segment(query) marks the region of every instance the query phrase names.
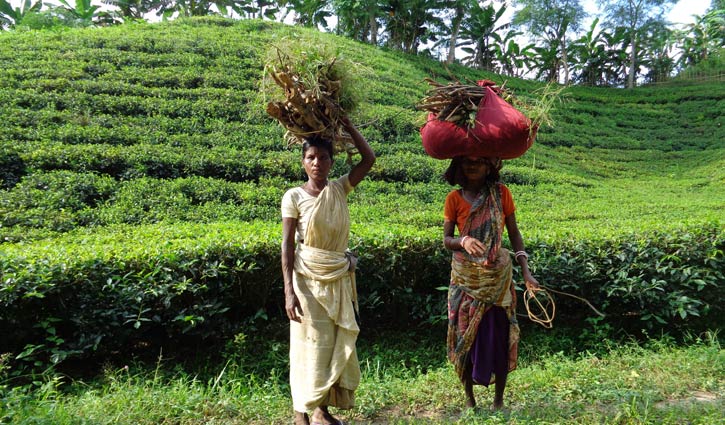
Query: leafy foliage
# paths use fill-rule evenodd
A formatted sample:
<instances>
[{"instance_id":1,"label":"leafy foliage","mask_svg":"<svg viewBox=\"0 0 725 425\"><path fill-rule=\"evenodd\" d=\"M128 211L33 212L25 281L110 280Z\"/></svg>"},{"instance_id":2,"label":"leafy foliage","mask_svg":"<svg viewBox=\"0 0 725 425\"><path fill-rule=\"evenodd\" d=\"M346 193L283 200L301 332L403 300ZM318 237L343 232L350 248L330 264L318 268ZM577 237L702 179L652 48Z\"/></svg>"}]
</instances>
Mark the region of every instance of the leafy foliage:
<instances>
[{"instance_id":1,"label":"leafy foliage","mask_svg":"<svg viewBox=\"0 0 725 425\"><path fill-rule=\"evenodd\" d=\"M423 115L413 107L425 93L424 78L469 80L491 79L522 97L533 96L543 85L387 51L305 29L263 22L204 17L159 24L0 34L0 58L5 66L0 85L0 347L13 353L13 361L33 368L125 350L141 350L154 344L180 347L183 342L225 342L254 318L281 319L278 204L283 191L303 181L299 152L285 149L281 130L265 113L260 92L266 48L276 40L310 38L333 44L351 60L365 64L363 99L353 117L379 157L368 178L349 196L353 227L351 247L361 253L359 286L365 324L371 329L441 321L445 300L438 288L447 284L449 254L441 246L441 208L449 190L440 177L448 164L424 156L418 133ZM526 155L505 165L502 175L515 196L519 226L525 235L535 273L545 285L585 295L608 314L600 328L698 330L719 322L723 257L722 212L724 185L722 102L718 84L686 84L624 91L577 87L565 89L567 101L552 110L553 126L541 129L536 143ZM561 319L579 323L589 318L585 307L563 299ZM336 158L332 174L341 175L349 169L343 158Z\"/></svg>"}]
</instances>

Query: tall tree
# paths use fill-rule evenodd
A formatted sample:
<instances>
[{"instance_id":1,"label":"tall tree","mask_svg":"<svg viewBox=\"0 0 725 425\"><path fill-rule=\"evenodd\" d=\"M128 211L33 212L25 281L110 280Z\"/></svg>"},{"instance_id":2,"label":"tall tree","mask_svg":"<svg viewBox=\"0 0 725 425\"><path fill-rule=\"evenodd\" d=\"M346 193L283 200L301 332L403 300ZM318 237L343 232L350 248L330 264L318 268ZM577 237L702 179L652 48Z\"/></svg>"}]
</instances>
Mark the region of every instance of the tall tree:
<instances>
[{"instance_id":1,"label":"tall tree","mask_svg":"<svg viewBox=\"0 0 725 425\"><path fill-rule=\"evenodd\" d=\"M13 27L20 23L24 17L31 13L35 13L39 12L43 5L42 0L39 0L32 4L31 5L31 0L25 0L22 7L13 7L8 0L0 0L0 30L5 26Z\"/></svg>"},{"instance_id":2,"label":"tall tree","mask_svg":"<svg viewBox=\"0 0 725 425\"><path fill-rule=\"evenodd\" d=\"M446 60L447 65L453 63L455 59L455 54L462 23L465 17L470 14L470 10L477 1L478 0L448 0L446 3L446 7L449 11L450 27L448 33L449 36L445 44L448 46L448 52Z\"/></svg>"},{"instance_id":3,"label":"tall tree","mask_svg":"<svg viewBox=\"0 0 725 425\"><path fill-rule=\"evenodd\" d=\"M644 27L654 21L663 21L664 12L666 8L673 4L678 0L597 0L598 4L604 11L607 18L607 25L612 28L619 26L627 28L630 38L629 67L627 87L632 89L635 85L635 77L639 69L638 46L638 40Z\"/></svg>"},{"instance_id":4,"label":"tall tree","mask_svg":"<svg viewBox=\"0 0 725 425\"><path fill-rule=\"evenodd\" d=\"M549 78L559 80L559 70L563 69L565 84L569 82L568 51L566 33L579 30L582 22L587 15L579 0L516 0L515 5L524 7L514 14L513 22L515 26L525 27L534 38L544 41L547 46L547 51L555 46L561 58L554 63L555 71Z\"/></svg>"}]
</instances>

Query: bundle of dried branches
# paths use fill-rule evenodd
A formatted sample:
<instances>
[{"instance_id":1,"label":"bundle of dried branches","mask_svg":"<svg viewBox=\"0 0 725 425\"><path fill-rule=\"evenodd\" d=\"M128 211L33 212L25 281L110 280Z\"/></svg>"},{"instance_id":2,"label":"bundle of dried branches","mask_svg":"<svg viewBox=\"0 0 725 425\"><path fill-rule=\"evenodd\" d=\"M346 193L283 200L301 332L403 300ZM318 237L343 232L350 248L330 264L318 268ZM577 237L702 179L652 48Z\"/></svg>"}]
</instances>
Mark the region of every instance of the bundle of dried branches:
<instances>
[{"instance_id":1,"label":"bundle of dried branches","mask_svg":"<svg viewBox=\"0 0 725 425\"><path fill-rule=\"evenodd\" d=\"M500 87L490 80L484 80L483 87L474 82L467 82L463 83L457 80L446 85L437 82L429 78L424 79L432 86L428 91L426 96L417 107L434 114L440 120L452 122L461 127L466 128L473 126L475 122L478 106L485 96L486 92L485 87L490 87L494 92L520 111L531 120L531 130L536 129L543 125L552 125L551 112L557 103L562 100L562 93L566 87L549 84L534 91L525 97L514 96L513 92L504 88L505 84Z\"/></svg>"},{"instance_id":2,"label":"bundle of dried branches","mask_svg":"<svg viewBox=\"0 0 725 425\"><path fill-rule=\"evenodd\" d=\"M343 83L337 75L339 71L335 69L336 63L336 57L325 63L313 65L311 74L303 77L298 69L291 65L289 59L279 55L279 66L269 66L269 73L275 83L284 90L284 101L270 101L267 106L267 113L279 121L286 130L285 139L289 145L303 143L306 138L315 135L333 141L333 146L336 152L350 152L354 147L350 135L344 130L340 120L346 112L341 105Z\"/></svg>"},{"instance_id":3,"label":"bundle of dried branches","mask_svg":"<svg viewBox=\"0 0 725 425\"><path fill-rule=\"evenodd\" d=\"M486 88L474 83L463 83L459 81L455 81L445 85L428 78L424 80L432 86L428 91L426 96L418 106L418 109L424 110L434 114L440 120L452 122L462 127L468 127L474 123L479 104L484 98L486 94ZM493 82L489 82L488 86L496 93L505 99L511 96Z\"/></svg>"}]
</instances>

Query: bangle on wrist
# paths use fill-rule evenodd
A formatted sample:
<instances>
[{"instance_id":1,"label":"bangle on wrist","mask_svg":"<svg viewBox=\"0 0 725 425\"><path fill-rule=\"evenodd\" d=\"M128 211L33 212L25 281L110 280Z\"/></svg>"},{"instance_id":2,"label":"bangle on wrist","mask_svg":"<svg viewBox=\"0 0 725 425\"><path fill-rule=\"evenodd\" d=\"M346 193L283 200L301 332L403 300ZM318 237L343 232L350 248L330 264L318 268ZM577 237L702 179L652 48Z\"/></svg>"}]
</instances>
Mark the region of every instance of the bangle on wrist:
<instances>
[{"instance_id":1,"label":"bangle on wrist","mask_svg":"<svg viewBox=\"0 0 725 425\"><path fill-rule=\"evenodd\" d=\"M517 251L515 254L515 258L518 262L518 258L522 256L528 260L529 257L526 251L520 250L522 251Z\"/></svg>"},{"instance_id":2,"label":"bangle on wrist","mask_svg":"<svg viewBox=\"0 0 725 425\"><path fill-rule=\"evenodd\" d=\"M460 240L460 245L463 249L464 246L464 243L467 238L469 238L469 236L467 235L465 236L463 236Z\"/></svg>"}]
</instances>

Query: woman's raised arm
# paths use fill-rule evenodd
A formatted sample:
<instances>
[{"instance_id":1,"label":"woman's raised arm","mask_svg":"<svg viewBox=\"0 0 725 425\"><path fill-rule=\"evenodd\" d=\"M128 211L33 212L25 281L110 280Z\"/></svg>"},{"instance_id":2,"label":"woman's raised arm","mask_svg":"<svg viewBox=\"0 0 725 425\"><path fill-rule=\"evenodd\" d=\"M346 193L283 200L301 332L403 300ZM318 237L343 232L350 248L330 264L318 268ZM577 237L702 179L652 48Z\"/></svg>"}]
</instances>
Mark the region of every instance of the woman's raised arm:
<instances>
[{"instance_id":1,"label":"woman's raised arm","mask_svg":"<svg viewBox=\"0 0 725 425\"><path fill-rule=\"evenodd\" d=\"M341 120L346 130L349 132L356 147L361 156L360 161L354 165L349 174L349 182L352 186L356 186L367 174L375 162L376 156L366 140L358 130L351 122L347 116L344 116Z\"/></svg>"}]
</instances>

